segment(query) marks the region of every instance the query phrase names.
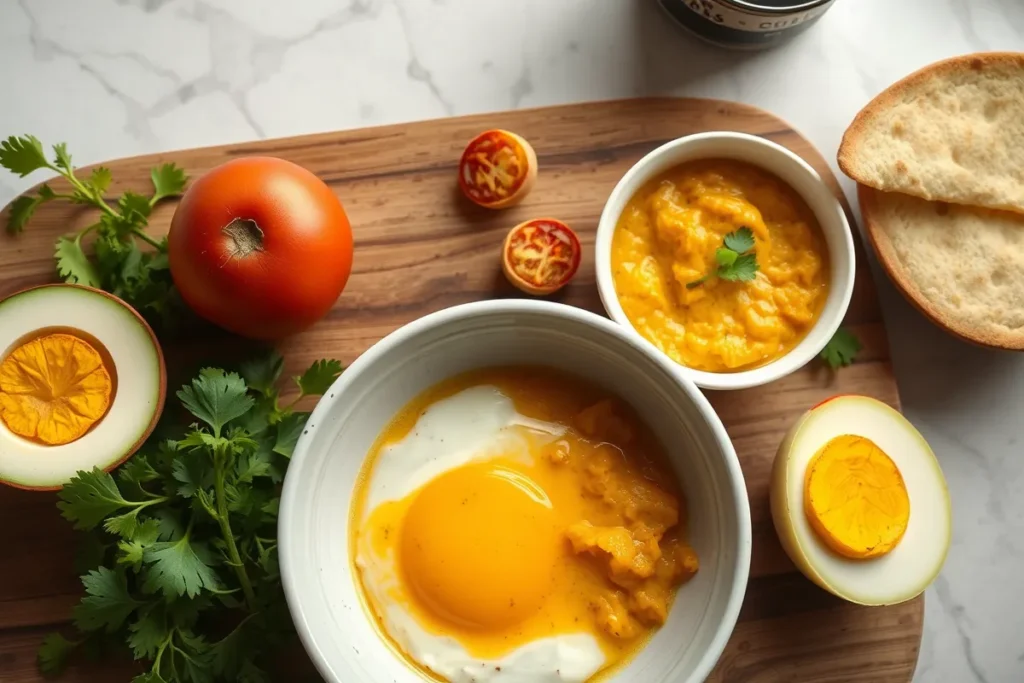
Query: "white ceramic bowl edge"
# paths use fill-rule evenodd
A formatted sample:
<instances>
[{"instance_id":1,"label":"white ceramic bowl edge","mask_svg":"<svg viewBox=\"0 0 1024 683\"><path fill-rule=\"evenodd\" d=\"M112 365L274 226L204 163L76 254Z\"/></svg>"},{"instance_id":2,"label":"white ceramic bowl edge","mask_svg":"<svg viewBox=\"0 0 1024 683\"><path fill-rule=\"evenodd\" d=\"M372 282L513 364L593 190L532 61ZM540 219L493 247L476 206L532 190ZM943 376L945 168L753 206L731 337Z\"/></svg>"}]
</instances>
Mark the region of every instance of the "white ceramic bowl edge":
<instances>
[{"instance_id":1,"label":"white ceramic bowl edge","mask_svg":"<svg viewBox=\"0 0 1024 683\"><path fill-rule=\"evenodd\" d=\"M407 401L442 379L475 368L499 364L546 363L592 380L623 397L644 417L664 445L683 484L687 501L689 537L702 561L698 574L681 588L667 622L635 659L611 679L617 683L702 682L714 667L735 625L746 587L751 553L751 519L742 472L725 428L703 395L667 358L648 349L618 325L586 311L549 302L505 300L462 305L431 314L392 333L357 359L317 405L296 447L284 487L279 522L281 571L285 594L301 639L321 674L333 683L406 683L422 679L390 650L364 610L349 559L350 505L352 490L364 459L381 429Z\"/></svg>"}]
</instances>

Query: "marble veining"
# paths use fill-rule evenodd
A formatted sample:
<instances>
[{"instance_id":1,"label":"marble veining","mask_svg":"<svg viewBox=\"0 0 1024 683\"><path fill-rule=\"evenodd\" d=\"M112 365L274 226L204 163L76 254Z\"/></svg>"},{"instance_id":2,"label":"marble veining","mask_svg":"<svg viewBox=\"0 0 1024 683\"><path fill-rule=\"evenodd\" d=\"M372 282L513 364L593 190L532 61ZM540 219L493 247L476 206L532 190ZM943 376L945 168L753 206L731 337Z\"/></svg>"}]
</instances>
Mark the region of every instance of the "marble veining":
<instances>
[{"instance_id":1,"label":"marble veining","mask_svg":"<svg viewBox=\"0 0 1024 683\"><path fill-rule=\"evenodd\" d=\"M652 0L523 0L516 3L462 0L2 0L0 12L0 135L30 132L49 142L66 141L79 164L134 154L478 112L639 95L672 94L734 99L767 108L793 123L831 160L848 120L873 95L899 77L934 60L970 51L1024 48L1024 0L841 0L815 27L781 49L760 53L731 53L699 43L668 22ZM1024 680L1024 496L1015 495L1024 485L1024 356L973 348L939 332L899 297L871 262L880 286L905 413L933 444L948 478L954 509L954 543L944 571L927 595L926 629L916 680L939 683L1007 683ZM0 174L0 205L39 180Z\"/></svg>"}]
</instances>

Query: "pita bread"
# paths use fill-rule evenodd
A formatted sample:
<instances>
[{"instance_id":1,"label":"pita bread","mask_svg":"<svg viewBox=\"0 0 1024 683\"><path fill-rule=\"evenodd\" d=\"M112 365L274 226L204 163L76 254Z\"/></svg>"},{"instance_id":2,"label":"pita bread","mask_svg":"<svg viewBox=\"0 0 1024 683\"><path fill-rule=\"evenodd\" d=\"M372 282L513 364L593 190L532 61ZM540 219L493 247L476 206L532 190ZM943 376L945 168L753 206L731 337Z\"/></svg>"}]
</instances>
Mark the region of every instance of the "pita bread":
<instances>
[{"instance_id":1,"label":"pita bread","mask_svg":"<svg viewBox=\"0 0 1024 683\"><path fill-rule=\"evenodd\" d=\"M936 63L903 79L880 94L859 113L845 133L838 154L838 164L845 174L862 184L888 192L900 192L931 200L1024 212L1024 53L979 53Z\"/></svg>"},{"instance_id":2,"label":"pita bread","mask_svg":"<svg viewBox=\"0 0 1024 683\"><path fill-rule=\"evenodd\" d=\"M933 321L961 337L977 343L1011 349L1024 349L1024 216L1016 213L932 202L898 193L885 193L860 185L859 196L865 228L885 269L904 294Z\"/></svg>"}]
</instances>

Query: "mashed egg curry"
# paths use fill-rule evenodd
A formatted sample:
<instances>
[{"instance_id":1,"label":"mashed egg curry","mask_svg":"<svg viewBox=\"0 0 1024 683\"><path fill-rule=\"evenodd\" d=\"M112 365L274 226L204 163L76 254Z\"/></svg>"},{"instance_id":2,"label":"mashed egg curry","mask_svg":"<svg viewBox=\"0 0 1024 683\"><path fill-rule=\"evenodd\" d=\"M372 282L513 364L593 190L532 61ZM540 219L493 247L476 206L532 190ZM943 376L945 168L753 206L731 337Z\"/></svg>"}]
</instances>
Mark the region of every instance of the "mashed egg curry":
<instances>
[{"instance_id":1,"label":"mashed egg curry","mask_svg":"<svg viewBox=\"0 0 1024 683\"><path fill-rule=\"evenodd\" d=\"M768 363L784 355L806 335L819 315L827 296L828 254L822 232L811 209L795 191L773 175L753 165L731 160L702 160L677 166L648 183L628 202L618 222L612 245L612 268L616 292L625 313L638 332L679 363L695 369L713 372L739 371ZM754 237L753 253L757 265L751 279L728 279L718 276L727 235L734 234L746 227Z\"/></svg>"}]
</instances>

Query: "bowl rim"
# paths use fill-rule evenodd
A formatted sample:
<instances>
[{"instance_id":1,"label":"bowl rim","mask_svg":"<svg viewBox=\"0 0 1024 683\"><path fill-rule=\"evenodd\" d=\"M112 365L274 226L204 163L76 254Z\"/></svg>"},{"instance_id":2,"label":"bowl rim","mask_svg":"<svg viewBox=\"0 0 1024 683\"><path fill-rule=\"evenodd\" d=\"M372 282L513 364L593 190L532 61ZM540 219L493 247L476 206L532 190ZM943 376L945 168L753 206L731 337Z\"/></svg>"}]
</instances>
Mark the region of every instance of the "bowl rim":
<instances>
[{"instance_id":1,"label":"bowl rim","mask_svg":"<svg viewBox=\"0 0 1024 683\"><path fill-rule=\"evenodd\" d=\"M812 198L829 204L829 216L814 213L824 235L834 231L839 249L828 246L833 276L833 282L821 314L805 335L805 339L819 329L826 330L819 344L808 345L800 344L778 358L764 365L736 372L713 372L693 369L668 359L699 387L715 390L735 390L760 386L780 379L798 370L816 357L839 327L849 307L855 283L856 257L852 231L845 208L817 171L804 159L787 148L761 136L735 131L709 131L680 137L660 145L633 164L617 183L607 199L598 222L595 238L595 267L598 292L607 315L637 337L654 352L667 358L665 354L636 330L624 312L617 296L611 270L611 243L621 211L613 211L613 205L624 204L640 186L658 174L650 169L663 159L679 154L686 148L708 142L726 143L765 150L781 161L792 163L808 178L811 192L802 192L788 183L809 205ZM710 152L694 158L727 158L750 163L776 175L775 171L734 153L720 155ZM836 268L840 265L847 265L847 272L838 289L834 286ZM838 295L838 305L826 316L829 300Z\"/></svg>"},{"instance_id":2,"label":"bowl rim","mask_svg":"<svg viewBox=\"0 0 1024 683\"><path fill-rule=\"evenodd\" d=\"M659 366L670 377L698 411L720 451L717 455L724 464L737 518L736 554L733 562L734 578L729 588L722 619L715 625L711 643L698 658L689 680L703 681L712 673L734 631L748 586L752 551L752 522L744 475L730 437L720 417L700 390L671 359L643 343L639 335L629 334L623 326L587 310L564 304L540 300L514 299L492 299L456 305L433 312L404 325L388 334L357 357L323 395L306 422L314 426L304 429L295 447L282 489L278 523L280 575L287 605L304 648L318 670L328 680L336 680L326 654L320 647L305 613L303 595L305 588L299 580L298 566L305 559L292 544L289 528L300 514L304 501L300 481L310 445L336 404L342 401L347 389L391 351L427 331L463 318L516 313L529 313L568 318L618 338Z\"/></svg>"}]
</instances>

